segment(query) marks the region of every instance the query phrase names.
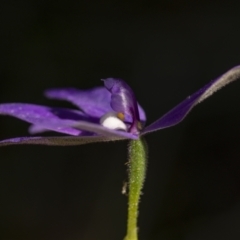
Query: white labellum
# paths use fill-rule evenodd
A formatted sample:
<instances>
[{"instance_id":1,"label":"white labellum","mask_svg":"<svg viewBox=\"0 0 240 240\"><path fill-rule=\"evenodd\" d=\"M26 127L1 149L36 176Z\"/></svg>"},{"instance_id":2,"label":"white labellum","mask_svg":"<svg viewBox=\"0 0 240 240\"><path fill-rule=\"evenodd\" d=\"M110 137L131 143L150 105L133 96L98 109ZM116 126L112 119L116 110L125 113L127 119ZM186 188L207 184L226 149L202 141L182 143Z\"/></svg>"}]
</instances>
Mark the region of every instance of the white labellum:
<instances>
[{"instance_id":1,"label":"white labellum","mask_svg":"<svg viewBox=\"0 0 240 240\"><path fill-rule=\"evenodd\" d=\"M110 112L102 116L100 120L100 124L105 127L113 130L120 130L127 131L127 127L125 123L117 117L117 114L113 112Z\"/></svg>"}]
</instances>

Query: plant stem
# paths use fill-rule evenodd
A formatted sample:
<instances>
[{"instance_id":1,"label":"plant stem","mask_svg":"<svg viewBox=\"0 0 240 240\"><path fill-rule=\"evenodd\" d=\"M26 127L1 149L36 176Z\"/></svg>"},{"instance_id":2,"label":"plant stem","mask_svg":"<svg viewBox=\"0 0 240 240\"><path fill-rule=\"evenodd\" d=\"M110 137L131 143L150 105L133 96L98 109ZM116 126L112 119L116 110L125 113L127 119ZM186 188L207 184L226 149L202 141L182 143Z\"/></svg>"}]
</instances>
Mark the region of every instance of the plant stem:
<instances>
[{"instance_id":1,"label":"plant stem","mask_svg":"<svg viewBox=\"0 0 240 240\"><path fill-rule=\"evenodd\" d=\"M128 200L128 215L127 232L126 236L124 240L138 240L138 230L137 226L138 210L139 203L141 192L145 178L147 159L147 146L145 140L142 138L138 140L131 140L129 146L129 180L128 187L129 185Z\"/></svg>"}]
</instances>

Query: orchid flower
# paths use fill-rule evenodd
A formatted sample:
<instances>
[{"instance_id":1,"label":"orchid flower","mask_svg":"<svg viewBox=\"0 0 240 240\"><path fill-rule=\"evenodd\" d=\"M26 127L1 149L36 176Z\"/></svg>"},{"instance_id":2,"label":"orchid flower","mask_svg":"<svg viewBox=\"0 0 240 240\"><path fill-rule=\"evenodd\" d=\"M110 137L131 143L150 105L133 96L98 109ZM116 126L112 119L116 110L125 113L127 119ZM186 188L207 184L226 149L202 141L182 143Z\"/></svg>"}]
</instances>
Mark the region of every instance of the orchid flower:
<instances>
[{"instance_id":1,"label":"orchid flower","mask_svg":"<svg viewBox=\"0 0 240 240\"><path fill-rule=\"evenodd\" d=\"M145 134L173 126L181 122L194 106L206 99L221 88L240 77L240 65L231 69L221 76L206 85L193 94L189 96L174 108L151 124L145 127L146 120L146 116L142 107L138 104L134 93L127 83L120 79L108 78L103 80L105 87L99 87L88 90L66 89L52 89L45 92L46 97L52 99L65 100L70 102L80 109L79 110L71 109L49 107L23 103L8 103L0 104L0 114L12 116L18 118L31 124L29 131L32 134L50 131L66 134L63 136L50 136L20 137L0 141L0 146L23 144L33 144L56 145L62 146L67 145L78 145L96 142L102 142L127 139L131 140L129 151L130 164L129 191L128 227L126 240L137 240L137 227L138 205L139 199L145 176L146 154L146 150L145 143L142 139Z\"/></svg>"},{"instance_id":2,"label":"orchid flower","mask_svg":"<svg viewBox=\"0 0 240 240\"><path fill-rule=\"evenodd\" d=\"M28 131L32 134L48 131L52 131L68 135L69 136L45 137L21 137L0 141L0 146L6 145L23 144L65 145L79 145L94 142L98 142L129 139L138 139L142 136L151 132L159 130L176 125L182 121L194 106L206 99L219 89L231 82L237 79L240 75L240 65L233 68L215 80L212 81L196 92L188 97L174 108L170 111L154 122L146 127L144 127L146 120L145 112L137 102L134 94L132 90L123 80L110 78L103 80L105 87L99 87L88 90L66 89L52 89L45 92L46 97L53 99L64 100L68 101L82 110L79 110L49 107L23 103L8 103L0 104L0 114L12 116L32 124Z\"/></svg>"}]
</instances>

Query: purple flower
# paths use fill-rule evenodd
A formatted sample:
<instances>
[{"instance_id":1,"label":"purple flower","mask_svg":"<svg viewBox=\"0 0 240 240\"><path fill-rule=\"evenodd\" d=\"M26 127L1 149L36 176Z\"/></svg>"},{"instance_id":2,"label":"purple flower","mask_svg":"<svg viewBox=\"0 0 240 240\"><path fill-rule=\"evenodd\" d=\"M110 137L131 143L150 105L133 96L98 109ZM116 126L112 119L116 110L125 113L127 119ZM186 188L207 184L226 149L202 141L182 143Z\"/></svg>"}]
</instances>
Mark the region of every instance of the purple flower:
<instances>
[{"instance_id":1,"label":"purple flower","mask_svg":"<svg viewBox=\"0 0 240 240\"><path fill-rule=\"evenodd\" d=\"M77 106L80 110L60 108L55 108L23 103L10 103L0 104L0 114L12 116L18 118L31 124L29 131L31 134L40 133L46 131L52 131L65 134L69 136L29 137L21 137L0 141L0 146L18 144L34 144L57 145L78 145L95 142L130 139L137 139L142 135L165 128L173 126L181 122L194 106L206 99L219 89L240 77L240 65L233 68L218 78L212 81L196 92L188 97L178 105L153 123L145 127L146 117L144 111L138 103L132 90L123 80L111 78L103 80L105 87L99 87L88 90L66 89L54 89L48 90L44 93L48 98L62 100L66 100Z\"/></svg>"}]
</instances>

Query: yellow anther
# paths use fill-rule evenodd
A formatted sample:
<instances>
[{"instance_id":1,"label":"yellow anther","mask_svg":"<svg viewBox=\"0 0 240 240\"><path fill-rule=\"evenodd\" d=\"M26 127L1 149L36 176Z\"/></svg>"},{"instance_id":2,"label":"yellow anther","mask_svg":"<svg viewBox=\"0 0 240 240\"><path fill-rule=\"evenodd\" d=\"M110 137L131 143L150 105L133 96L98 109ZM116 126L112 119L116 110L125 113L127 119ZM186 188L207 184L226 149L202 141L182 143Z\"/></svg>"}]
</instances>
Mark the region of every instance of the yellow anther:
<instances>
[{"instance_id":1,"label":"yellow anther","mask_svg":"<svg viewBox=\"0 0 240 240\"><path fill-rule=\"evenodd\" d=\"M123 122L125 117L123 113L119 112L118 114L117 112L117 117L121 120L122 120Z\"/></svg>"}]
</instances>

